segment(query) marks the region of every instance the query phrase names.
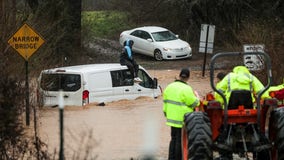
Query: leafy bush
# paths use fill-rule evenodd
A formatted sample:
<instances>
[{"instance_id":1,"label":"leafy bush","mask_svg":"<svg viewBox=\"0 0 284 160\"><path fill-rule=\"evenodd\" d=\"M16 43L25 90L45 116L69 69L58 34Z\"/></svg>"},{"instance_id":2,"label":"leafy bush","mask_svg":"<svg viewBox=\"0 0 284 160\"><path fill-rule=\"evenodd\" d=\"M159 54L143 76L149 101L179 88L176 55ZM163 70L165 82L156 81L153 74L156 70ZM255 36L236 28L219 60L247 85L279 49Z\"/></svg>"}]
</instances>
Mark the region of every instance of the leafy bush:
<instances>
[{"instance_id":1,"label":"leafy bush","mask_svg":"<svg viewBox=\"0 0 284 160\"><path fill-rule=\"evenodd\" d=\"M85 11L83 12L82 13L82 21L81 19L82 27L82 37L86 39L86 40L91 39L95 37L103 38L118 39L120 32L126 28L130 28L127 22L127 14L123 12L113 11Z\"/></svg>"}]
</instances>

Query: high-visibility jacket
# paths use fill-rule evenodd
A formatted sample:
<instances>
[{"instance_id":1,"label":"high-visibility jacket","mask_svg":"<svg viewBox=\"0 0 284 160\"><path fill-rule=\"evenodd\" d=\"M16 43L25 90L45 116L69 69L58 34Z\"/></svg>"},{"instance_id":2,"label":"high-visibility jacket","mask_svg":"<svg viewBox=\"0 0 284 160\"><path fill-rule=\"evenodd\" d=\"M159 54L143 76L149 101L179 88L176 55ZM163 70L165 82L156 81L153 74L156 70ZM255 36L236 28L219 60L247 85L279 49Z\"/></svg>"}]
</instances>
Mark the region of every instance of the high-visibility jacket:
<instances>
[{"instance_id":1,"label":"high-visibility jacket","mask_svg":"<svg viewBox=\"0 0 284 160\"><path fill-rule=\"evenodd\" d=\"M228 102L232 91L237 90L246 90L251 91L253 101L255 101L254 95L256 95L260 93L260 92L264 87L262 83L253 75L250 73L248 69L244 66L236 66L235 68L234 66L233 72L230 73L224 77L222 81L219 82L218 87L219 88L215 87L224 94L226 98L227 103Z\"/></svg>"},{"instance_id":2,"label":"high-visibility jacket","mask_svg":"<svg viewBox=\"0 0 284 160\"><path fill-rule=\"evenodd\" d=\"M176 81L172 83L167 86L163 93L163 110L167 119L166 125L178 128L182 128L184 119L184 115L189 112L193 112L195 107L199 106L200 102L198 98L195 95L191 87L186 83L182 81L176 80Z\"/></svg>"},{"instance_id":3,"label":"high-visibility jacket","mask_svg":"<svg viewBox=\"0 0 284 160\"><path fill-rule=\"evenodd\" d=\"M224 102L224 101L222 97L221 98L221 94L220 96L217 92L214 92L214 96L216 101L219 101L222 105ZM219 89L220 92L224 94L225 95L227 94L225 93L221 90L218 88L220 88L220 83L219 81L216 85L216 89Z\"/></svg>"}]
</instances>

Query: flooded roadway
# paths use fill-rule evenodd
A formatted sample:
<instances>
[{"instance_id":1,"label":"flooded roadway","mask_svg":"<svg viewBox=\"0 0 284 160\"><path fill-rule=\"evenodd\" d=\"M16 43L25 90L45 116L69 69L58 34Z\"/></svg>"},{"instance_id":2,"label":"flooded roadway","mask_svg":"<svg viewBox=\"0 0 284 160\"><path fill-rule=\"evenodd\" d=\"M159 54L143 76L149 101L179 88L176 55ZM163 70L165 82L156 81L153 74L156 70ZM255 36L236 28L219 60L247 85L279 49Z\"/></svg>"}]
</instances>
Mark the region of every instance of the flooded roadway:
<instances>
[{"instance_id":1,"label":"flooded roadway","mask_svg":"<svg viewBox=\"0 0 284 160\"><path fill-rule=\"evenodd\" d=\"M106 104L105 106L97 106L93 104L86 107L65 107L64 112L64 152L66 159L85 159L108 160L136 160L140 159L146 155L152 155L158 160L166 160L168 155L168 147L170 139L170 128L165 125L165 120L162 109L162 98L161 96L156 99L145 97L141 97L135 100L123 100ZM40 118L39 127L39 134L42 140L48 144L48 151L52 154L59 152L60 139L59 134L59 113L58 108L43 108L39 113ZM200 72L192 72L189 84L202 96L211 90L208 77L202 77ZM168 83L172 82L178 74L179 70L163 70L159 71L150 71L151 75L158 78L160 85L164 89Z\"/></svg>"}]
</instances>

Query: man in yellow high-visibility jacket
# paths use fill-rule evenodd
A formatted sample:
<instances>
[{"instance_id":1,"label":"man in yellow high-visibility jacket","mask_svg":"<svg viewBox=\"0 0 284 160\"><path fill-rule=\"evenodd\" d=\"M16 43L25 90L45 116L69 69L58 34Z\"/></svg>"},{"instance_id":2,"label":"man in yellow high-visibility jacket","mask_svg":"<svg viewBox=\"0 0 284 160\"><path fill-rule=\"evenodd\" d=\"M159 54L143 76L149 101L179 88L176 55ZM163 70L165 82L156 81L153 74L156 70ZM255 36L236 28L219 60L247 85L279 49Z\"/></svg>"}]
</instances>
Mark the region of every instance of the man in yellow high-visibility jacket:
<instances>
[{"instance_id":1,"label":"man in yellow high-visibility jacket","mask_svg":"<svg viewBox=\"0 0 284 160\"><path fill-rule=\"evenodd\" d=\"M241 105L249 104L248 105L248 106L253 107L253 101L255 100L254 95L259 93L264 87L262 83L255 76L250 73L248 69L244 66L237 66L235 67L234 67L233 71L228 74L220 81L216 87L219 91L223 92L229 105L227 106L230 107L230 103L231 103L230 99L231 93L234 91L246 92L248 96L251 96L251 99L248 100L247 98L241 98L242 103L246 103ZM231 152L227 151L220 151L220 159L229 159L229 160L233 159L232 154ZM236 100L232 100L232 102L239 102Z\"/></svg>"},{"instance_id":2,"label":"man in yellow high-visibility jacket","mask_svg":"<svg viewBox=\"0 0 284 160\"><path fill-rule=\"evenodd\" d=\"M190 72L188 68L183 68L185 69L182 69L179 75L179 79L178 79L171 83L167 86L163 93L163 100L164 104L163 107L163 111L167 120L166 124L171 127L171 140L169 146L169 160L181 160L182 156L181 145L181 130L183 126L184 122L184 116L186 113L193 112L195 107L199 106L200 105L200 101L198 97L194 94L194 92L191 87L187 84L187 80L188 81L190 76Z\"/></svg>"},{"instance_id":3,"label":"man in yellow high-visibility jacket","mask_svg":"<svg viewBox=\"0 0 284 160\"><path fill-rule=\"evenodd\" d=\"M219 82L217 87L216 88L220 91L224 93L227 101L228 102L231 95L232 91L238 91L243 90L252 92L251 93L252 102L253 101L255 101L255 99L254 95L256 95L264 88L263 84L259 81L259 79L250 73L248 69L244 66L236 66L235 68L234 66L233 72L230 73L225 76L222 81Z\"/></svg>"}]
</instances>

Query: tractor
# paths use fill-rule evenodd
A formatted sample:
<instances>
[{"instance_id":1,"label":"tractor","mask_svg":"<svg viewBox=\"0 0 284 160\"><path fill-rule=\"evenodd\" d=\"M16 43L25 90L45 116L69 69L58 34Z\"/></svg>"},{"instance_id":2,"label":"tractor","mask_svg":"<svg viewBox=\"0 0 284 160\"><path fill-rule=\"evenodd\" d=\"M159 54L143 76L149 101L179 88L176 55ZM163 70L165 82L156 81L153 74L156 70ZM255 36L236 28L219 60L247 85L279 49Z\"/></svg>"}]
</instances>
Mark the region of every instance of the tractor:
<instances>
[{"instance_id":1,"label":"tractor","mask_svg":"<svg viewBox=\"0 0 284 160\"><path fill-rule=\"evenodd\" d=\"M265 93L271 85L272 80L271 63L270 58L265 52L223 52L215 54L211 59L210 64L210 84L213 91L220 94L224 101L223 107L211 94L206 95L206 105L204 105L202 111L196 111L185 115L184 126L182 130L182 150L183 160L210 160L214 158L217 159L230 160L236 157L247 160L251 159L256 160L284 160L284 106L283 102L284 96L284 90L275 91L270 94L272 98L261 99L261 95ZM216 59L225 58L223 57L230 56L242 57L245 55L260 55L264 59L267 72L267 84L264 88L256 97L256 103L252 103L251 93L240 91L232 92L228 103L224 94L217 90L214 83L214 75ZM221 157L223 158L212 156L218 153L223 156Z\"/></svg>"}]
</instances>

